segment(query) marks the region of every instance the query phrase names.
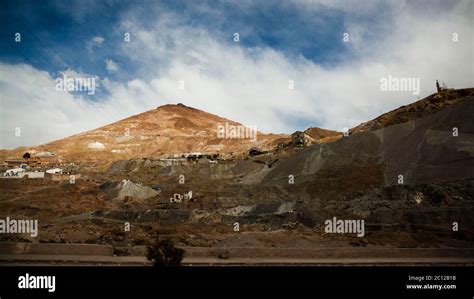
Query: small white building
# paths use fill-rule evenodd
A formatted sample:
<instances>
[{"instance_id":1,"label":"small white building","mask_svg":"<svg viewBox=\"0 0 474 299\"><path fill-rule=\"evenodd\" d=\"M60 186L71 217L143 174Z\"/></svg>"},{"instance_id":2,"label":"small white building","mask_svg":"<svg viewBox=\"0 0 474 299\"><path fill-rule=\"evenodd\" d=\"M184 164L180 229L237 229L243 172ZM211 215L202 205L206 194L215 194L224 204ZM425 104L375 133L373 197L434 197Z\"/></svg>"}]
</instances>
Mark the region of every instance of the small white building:
<instances>
[{"instance_id":1,"label":"small white building","mask_svg":"<svg viewBox=\"0 0 474 299\"><path fill-rule=\"evenodd\" d=\"M170 203L182 203L184 199L184 201L191 201L193 197L192 192L193 191L187 191L182 195L177 193L171 198L170 199Z\"/></svg>"},{"instance_id":2,"label":"small white building","mask_svg":"<svg viewBox=\"0 0 474 299\"><path fill-rule=\"evenodd\" d=\"M184 200L187 200L188 201L192 199L192 191L187 191L189 192L185 192L184 195Z\"/></svg>"},{"instance_id":3,"label":"small white building","mask_svg":"<svg viewBox=\"0 0 474 299\"><path fill-rule=\"evenodd\" d=\"M26 172L26 170L22 168L16 168L7 170L6 171L4 174L4 177L19 177L20 174Z\"/></svg>"},{"instance_id":4,"label":"small white building","mask_svg":"<svg viewBox=\"0 0 474 299\"><path fill-rule=\"evenodd\" d=\"M62 174L63 170L62 172L62 169L58 168L53 168L45 171L47 172L45 173L54 174Z\"/></svg>"},{"instance_id":5,"label":"small white building","mask_svg":"<svg viewBox=\"0 0 474 299\"><path fill-rule=\"evenodd\" d=\"M180 194L173 194L175 195L171 198L170 199L170 203L181 203L183 198L184 197Z\"/></svg>"},{"instance_id":6,"label":"small white building","mask_svg":"<svg viewBox=\"0 0 474 299\"><path fill-rule=\"evenodd\" d=\"M45 172L40 171L36 171L34 172L30 171L28 172L24 172L19 174L20 177L24 177L27 176L29 178L44 178L45 174Z\"/></svg>"}]
</instances>

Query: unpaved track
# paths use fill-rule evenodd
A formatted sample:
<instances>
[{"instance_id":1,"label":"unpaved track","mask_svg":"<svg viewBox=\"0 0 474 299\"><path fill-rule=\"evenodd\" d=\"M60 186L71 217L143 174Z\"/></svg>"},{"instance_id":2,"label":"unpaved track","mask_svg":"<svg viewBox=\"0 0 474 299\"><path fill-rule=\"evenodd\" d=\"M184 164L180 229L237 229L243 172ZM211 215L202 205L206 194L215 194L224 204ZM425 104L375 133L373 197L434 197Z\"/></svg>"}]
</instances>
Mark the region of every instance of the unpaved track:
<instances>
[{"instance_id":1,"label":"unpaved track","mask_svg":"<svg viewBox=\"0 0 474 299\"><path fill-rule=\"evenodd\" d=\"M183 260L183 266L319 266L355 266L359 265L366 266L383 266L390 265L394 266L433 265L440 266L445 265L470 266L474 265L474 258L353 258L333 259L265 258L238 258L222 259L206 257L190 257ZM151 266L151 263L143 256L111 256L77 255L49 255L27 254L23 255L15 254L8 254L6 255L0 255L0 266L90 266L94 265L107 266Z\"/></svg>"}]
</instances>

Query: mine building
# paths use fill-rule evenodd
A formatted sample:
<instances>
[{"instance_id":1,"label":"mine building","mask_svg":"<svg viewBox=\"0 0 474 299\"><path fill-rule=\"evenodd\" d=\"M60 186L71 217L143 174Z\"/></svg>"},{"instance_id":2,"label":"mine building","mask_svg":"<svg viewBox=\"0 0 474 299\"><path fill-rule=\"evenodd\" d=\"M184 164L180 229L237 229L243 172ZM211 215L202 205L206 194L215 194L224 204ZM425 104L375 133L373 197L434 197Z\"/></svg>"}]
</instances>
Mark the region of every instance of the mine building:
<instances>
[{"instance_id":1,"label":"mine building","mask_svg":"<svg viewBox=\"0 0 474 299\"><path fill-rule=\"evenodd\" d=\"M64 171L60 168L54 168L46 170L46 173L51 174L62 174L63 172Z\"/></svg>"},{"instance_id":2,"label":"mine building","mask_svg":"<svg viewBox=\"0 0 474 299\"><path fill-rule=\"evenodd\" d=\"M24 164L26 164L26 160L24 159L7 159L6 161L5 159L5 164L9 165L7 166L10 167L19 167Z\"/></svg>"},{"instance_id":3,"label":"mine building","mask_svg":"<svg viewBox=\"0 0 474 299\"><path fill-rule=\"evenodd\" d=\"M187 162L195 161L193 162L203 159L207 159L213 161L219 159L219 154L217 153L209 153L195 152L192 152L188 153L174 154L166 159L162 159L162 160L189 161Z\"/></svg>"},{"instance_id":4,"label":"mine building","mask_svg":"<svg viewBox=\"0 0 474 299\"><path fill-rule=\"evenodd\" d=\"M12 169L7 170L4 174L4 177L18 177L23 173L27 171L23 168L18 168L20 167Z\"/></svg>"},{"instance_id":5,"label":"mine building","mask_svg":"<svg viewBox=\"0 0 474 299\"><path fill-rule=\"evenodd\" d=\"M192 191L188 191L184 193L183 198L186 201L192 201L193 197L192 195Z\"/></svg>"},{"instance_id":6,"label":"mine building","mask_svg":"<svg viewBox=\"0 0 474 299\"><path fill-rule=\"evenodd\" d=\"M183 196L180 194L176 193L173 195L174 196L170 198L170 203L181 203L183 199Z\"/></svg>"},{"instance_id":7,"label":"mine building","mask_svg":"<svg viewBox=\"0 0 474 299\"><path fill-rule=\"evenodd\" d=\"M295 131L291 136L291 138L293 145L300 146L308 146L316 143L315 140L315 138L306 132L299 131Z\"/></svg>"},{"instance_id":8,"label":"mine building","mask_svg":"<svg viewBox=\"0 0 474 299\"><path fill-rule=\"evenodd\" d=\"M44 176L44 178L49 180L56 181L67 181L72 179L76 180L81 178L81 174L76 174L70 175L72 174L58 173L45 173Z\"/></svg>"}]
</instances>

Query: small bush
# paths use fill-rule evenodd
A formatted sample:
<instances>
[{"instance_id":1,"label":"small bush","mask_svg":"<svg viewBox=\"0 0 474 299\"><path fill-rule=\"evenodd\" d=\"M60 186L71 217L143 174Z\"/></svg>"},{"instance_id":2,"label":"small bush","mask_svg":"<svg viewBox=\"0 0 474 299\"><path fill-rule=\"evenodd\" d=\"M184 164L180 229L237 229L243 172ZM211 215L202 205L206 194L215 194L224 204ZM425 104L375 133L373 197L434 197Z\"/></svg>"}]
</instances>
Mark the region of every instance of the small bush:
<instances>
[{"instance_id":1,"label":"small bush","mask_svg":"<svg viewBox=\"0 0 474 299\"><path fill-rule=\"evenodd\" d=\"M153 265L158 267L163 266L178 266L180 265L184 255L184 249L176 248L173 243L170 239L160 240L158 237L157 240L150 246L148 248L147 258L153 263Z\"/></svg>"},{"instance_id":2,"label":"small bush","mask_svg":"<svg viewBox=\"0 0 474 299\"><path fill-rule=\"evenodd\" d=\"M229 259L230 257L230 252L227 250L222 250L218 252L218 258L221 259Z\"/></svg>"}]
</instances>

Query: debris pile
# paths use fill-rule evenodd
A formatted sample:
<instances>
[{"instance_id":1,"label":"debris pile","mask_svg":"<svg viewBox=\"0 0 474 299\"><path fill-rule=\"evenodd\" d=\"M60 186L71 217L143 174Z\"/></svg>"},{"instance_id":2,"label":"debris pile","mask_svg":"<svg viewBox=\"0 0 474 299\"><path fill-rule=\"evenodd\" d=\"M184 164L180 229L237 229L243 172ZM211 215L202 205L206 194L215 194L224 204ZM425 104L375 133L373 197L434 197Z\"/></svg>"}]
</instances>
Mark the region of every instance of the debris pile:
<instances>
[{"instance_id":1,"label":"debris pile","mask_svg":"<svg viewBox=\"0 0 474 299\"><path fill-rule=\"evenodd\" d=\"M107 199L110 200L118 199L119 200L123 200L129 197L141 200L145 200L154 197L159 193L151 187L145 186L139 183L135 183L129 180L125 179L119 182L107 182L101 185L100 188L107 193Z\"/></svg>"}]
</instances>

